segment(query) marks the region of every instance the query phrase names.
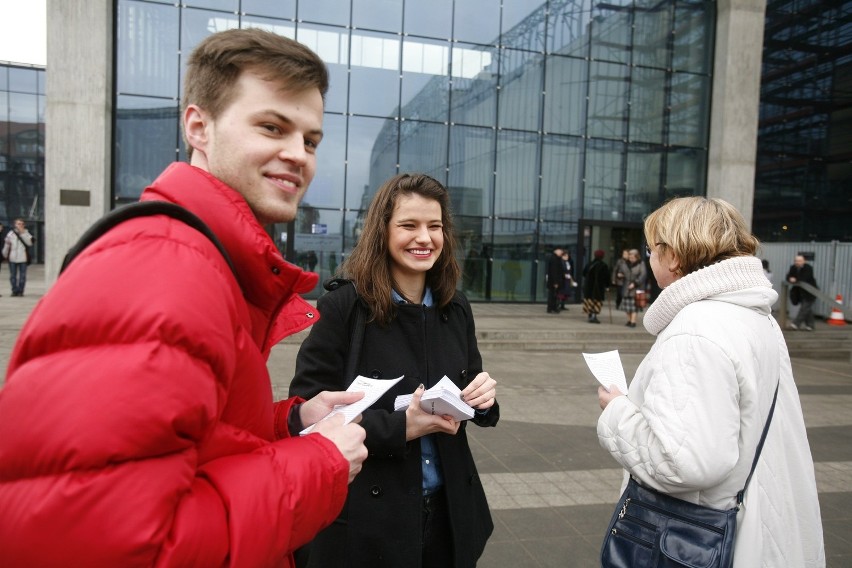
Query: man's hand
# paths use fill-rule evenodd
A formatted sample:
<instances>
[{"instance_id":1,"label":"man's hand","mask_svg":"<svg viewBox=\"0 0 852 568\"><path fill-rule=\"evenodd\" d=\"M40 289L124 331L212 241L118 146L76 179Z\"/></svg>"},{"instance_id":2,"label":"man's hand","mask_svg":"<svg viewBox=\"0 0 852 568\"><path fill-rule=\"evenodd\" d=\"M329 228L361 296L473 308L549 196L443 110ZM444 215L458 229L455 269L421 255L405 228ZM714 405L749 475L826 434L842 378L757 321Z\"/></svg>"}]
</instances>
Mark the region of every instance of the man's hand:
<instances>
[{"instance_id":1,"label":"man's hand","mask_svg":"<svg viewBox=\"0 0 852 568\"><path fill-rule=\"evenodd\" d=\"M496 397L496 381L486 372L480 372L461 393L462 399L469 405L478 410L484 410L489 408L494 405Z\"/></svg>"},{"instance_id":2,"label":"man's hand","mask_svg":"<svg viewBox=\"0 0 852 568\"><path fill-rule=\"evenodd\" d=\"M625 396L615 385L610 385L610 389L608 392L603 386L599 386L598 389L599 403L602 410L615 398L619 396Z\"/></svg>"},{"instance_id":3,"label":"man's hand","mask_svg":"<svg viewBox=\"0 0 852 568\"><path fill-rule=\"evenodd\" d=\"M301 405L299 409L299 417L305 428L319 421L331 412L336 405L347 405L358 401L364 396L364 392L328 391L323 391Z\"/></svg>"},{"instance_id":4,"label":"man's hand","mask_svg":"<svg viewBox=\"0 0 852 568\"><path fill-rule=\"evenodd\" d=\"M364 429L353 421L344 425L344 417L341 413L317 423L312 433L317 433L329 439L337 448L349 463L349 474L348 481L350 484L361 469L363 461L367 458L368 452L364 443L366 433ZM327 393L321 393L316 398Z\"/></svg>"},{"instance_id":5,"label":"man's hand","mask_svg":"<svg viewBox=\"0 0 852 568\"><path fill-rule=\"evenodd\" d=\"M412 399L406 411L406 441L410 441L428 434L443 432L448 434L455 435L459 428L460 422L455 420L450 416L445 416L433 415L423 410L420 406L421 399L426 387L421 384L412 395Z\"/></svg>"}]
</instances>

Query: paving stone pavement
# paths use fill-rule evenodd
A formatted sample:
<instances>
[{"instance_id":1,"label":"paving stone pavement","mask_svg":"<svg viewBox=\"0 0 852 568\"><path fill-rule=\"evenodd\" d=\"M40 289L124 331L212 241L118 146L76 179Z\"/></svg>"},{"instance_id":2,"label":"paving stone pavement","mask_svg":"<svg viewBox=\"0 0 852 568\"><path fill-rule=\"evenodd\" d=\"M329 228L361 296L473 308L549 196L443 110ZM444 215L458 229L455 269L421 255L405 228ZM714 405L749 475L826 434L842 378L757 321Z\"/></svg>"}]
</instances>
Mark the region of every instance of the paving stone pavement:
<instances>
[{"instance_id":1,"label":"paving stone pavement","mask_svg":"<svg viewBox=\"0 0 852 568\"><path fill-rule=\"evenodd\" d=\"M497 348L482 350L485 366L498 382L498 395L501 405L501 420L496 428L468 428L471 444L494 517L495 530L479 563L479 568L556 568L597 566L600 543L620 489L622 474L612 458L598 445L595 429L598 411L595 381L586 367L578 348L546 351ZM794 357L793 368L802 403L815 466L829 567L852 567L852 364L847 360ZM523 329L574 332L585 329L584 317L576 304L560 315L546 315L544 305L514 304L473 304L479 331ZM25 297L12 299L6 291L6 270L0 272L0 365L4 372L17 333L45 288L42 267L33 265ZM275 395L285 397L298 347L298 339L274 347L269 363ZM608 318L596 330L611 329L614 350L625 335L622 314L615 314L611 324ZM642 353L621 354L628 380L642 359ZM627 333L646 334L641 325ZM836 328L836 333L849 333L847 328Z\"/></svg>"}]
</instances>

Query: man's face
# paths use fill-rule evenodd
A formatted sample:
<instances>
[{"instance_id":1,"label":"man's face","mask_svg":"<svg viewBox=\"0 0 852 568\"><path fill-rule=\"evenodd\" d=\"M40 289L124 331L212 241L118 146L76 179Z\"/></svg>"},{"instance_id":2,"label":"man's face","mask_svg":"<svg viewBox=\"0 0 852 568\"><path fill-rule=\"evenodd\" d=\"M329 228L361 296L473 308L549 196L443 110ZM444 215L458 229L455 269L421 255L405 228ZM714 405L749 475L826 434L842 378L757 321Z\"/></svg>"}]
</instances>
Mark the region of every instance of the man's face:
<instances>
[{"instance_id":1,"label":"man's face","mask_svg":"<svg viewBox=\"0 0 852 568\"><path fill-rule=\"evenodd\" d=\"M805 260L803 256L796 256L794 260L794 262L795 266L800 267L804 266L805 262Z\"/></svg>"},{"instance_id":2,"label":"man's face","mask_svg":"<svg viewBox=\"0 0 852 568\"><path fill-rule=\"evenodd\" d=\"M16 220L14 223L15 229L19 232L24 230L25 226L24 222L20 220Z\"/></svg>"},{"instance_id":3,"label":"man's face","mask_svg":"<svg viewBox=\"0 0 852 568\"><path fill-rule=\"evenodd\" d=\"M201 108L190 106L184 117L189 139L194 148L191 163L207 171L240 193L246 201L261 224L288 222L295 218L298 205L314 176L316 168L316 150L322 136L323 101L318 88L298 92L282 91L280 83L265 80L249 71L242 73L237 82L235 97L217 118L213 119Z\"/></svg>"}]
</instances>

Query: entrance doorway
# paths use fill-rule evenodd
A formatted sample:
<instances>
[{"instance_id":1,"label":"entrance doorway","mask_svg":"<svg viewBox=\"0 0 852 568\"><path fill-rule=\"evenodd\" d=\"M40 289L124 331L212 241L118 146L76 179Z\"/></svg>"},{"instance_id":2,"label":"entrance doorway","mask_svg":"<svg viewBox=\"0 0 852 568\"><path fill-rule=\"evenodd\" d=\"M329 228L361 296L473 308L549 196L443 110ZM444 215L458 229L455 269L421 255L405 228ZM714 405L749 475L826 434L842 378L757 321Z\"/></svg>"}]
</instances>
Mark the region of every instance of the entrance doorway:
<instances>
[{"instance_id":1,"label":"entrance doorway","mask_svg":"<svg viewBox=\"0 0 852 568\"><path fill-rule=\"evenodd\" d=\"M645 242L642 223L605 222L596 220L579 220L579 236L578 259L576 271L581 283L582 281L582 270L593 258L594 250L601 250L605 251L604 261L611 270L624 249L638 249L644 259L643 248Z\"/></svg>"}]
</instances>

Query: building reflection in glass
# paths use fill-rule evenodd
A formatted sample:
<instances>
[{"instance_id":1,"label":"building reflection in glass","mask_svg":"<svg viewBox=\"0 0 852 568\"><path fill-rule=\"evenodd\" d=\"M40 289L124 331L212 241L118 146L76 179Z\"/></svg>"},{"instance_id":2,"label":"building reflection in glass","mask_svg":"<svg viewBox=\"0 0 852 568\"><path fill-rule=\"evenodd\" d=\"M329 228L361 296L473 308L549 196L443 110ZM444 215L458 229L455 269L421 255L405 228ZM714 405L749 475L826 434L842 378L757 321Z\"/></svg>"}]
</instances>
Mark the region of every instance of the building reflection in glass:
<instances>
[{"instance_id":1,"label":"building reflection in glass","mask_svg":"<svg viewBox=\"0 0 852 568\"><path fill-rule=\"evenodd\" d=\"M10 228L14 219L19 217L25 220L28 229L35 238L35 262L41 262L44 256L44 200L45 80L45 71L44 67L9 64L0 64L0 221L4 226L4 232Z\"/></svg>"},{"instance_id":2,"label":"building reflection in glass","mask_svg":"<svg viewBox=\"0 0 852 568\"><path fill-rule=\"evenodd\" d=\"M328 277L357 240L362 213L379 184L399 171L423 171L447 184L452 193L464 289L473 300L539 301L544 297L543 260L555 244L569 249L576 261L582 259L583 239L579 228L595 222L637 227L643 216L670 195L704 194L714 2L697 0L631 1L552 0L535 3L492 0L399 0L356 0L334 3L300 0L283 3L241 0L236 15L206 1L178 5L137 0L118 1L115 199L131 200L171 161L185 155L177 122L183 59L207 33L235 27L260 26L299 40L315 50L329 66L332 84L326 100L325 138L318 154L318 173L293 228L275 227L272 233L291 259Z\"/></svg>"}]
</instances>

